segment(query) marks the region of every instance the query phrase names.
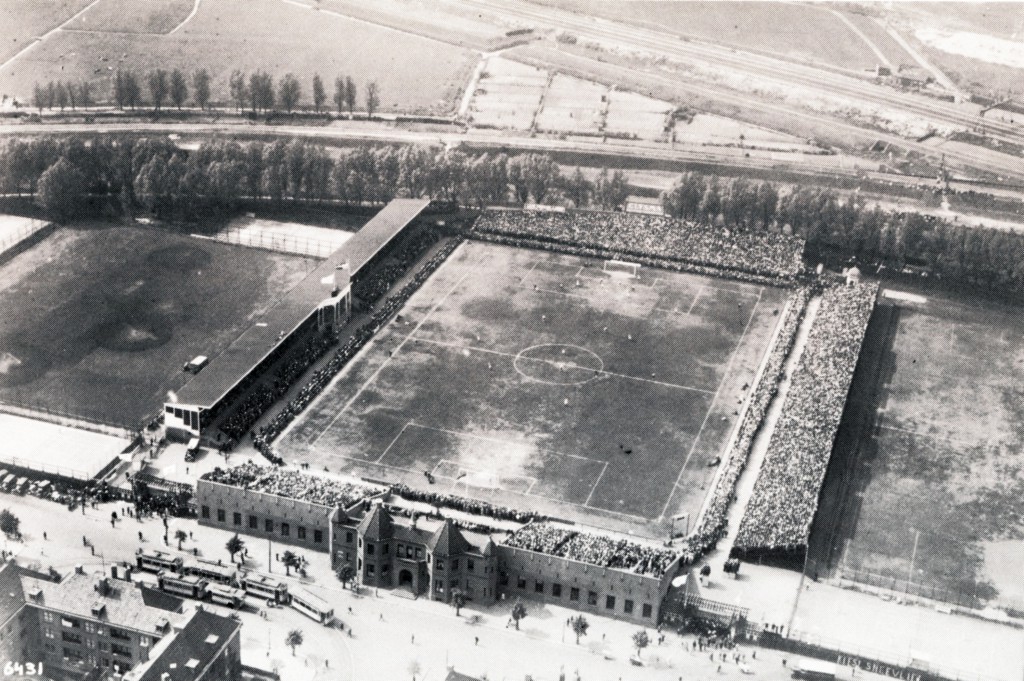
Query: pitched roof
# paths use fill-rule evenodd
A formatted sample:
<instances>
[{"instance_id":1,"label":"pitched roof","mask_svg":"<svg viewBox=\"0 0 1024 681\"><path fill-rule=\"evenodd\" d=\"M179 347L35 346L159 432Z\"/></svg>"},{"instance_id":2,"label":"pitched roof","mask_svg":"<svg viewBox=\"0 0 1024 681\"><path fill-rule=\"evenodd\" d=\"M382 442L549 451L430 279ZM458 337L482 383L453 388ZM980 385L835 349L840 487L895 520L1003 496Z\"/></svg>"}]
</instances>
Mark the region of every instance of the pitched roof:
<instances>
[{"instance_id":1,"label":"pitched roof","mask_svg":"<svg viewBox=\"0 0 1024 681\"><path fill-rule=\"evenodd\" d=\"M369 512L358 525L358 532L365 540L372 541L379 541L383 539L387 539L392 536L393 522L389 513L379 504L374 504Z\"/></svg>"},{"instance_id":2,"label":"pitched roof","mask_svg":"<svg viewBox=\"0 0 1024 681\"><path fill-rule=\"evenodd\" d=\"M469 548L469 544L458 529L454 524L451 519L445 519L444 523L438 528L428 541L427 546L430 551L438 555L447 556L457 555L466 552Z\"/></svg>"},{"instance_id":3,"label":"pitched roof","mask_svg":"<svg viewBox=\"0 0 1024 681\"><path fill-rule=\"evenodd\" d=\"M4 563L0 569L0 625L6 622L21 610L25 603L25 594L22 586L20 569L12 559Z\"/></svg>"},{"instance_id":4,"label":"pitched roof","mask_svg":"<svg viewBox=\"0 0 1024 681\"><path fill-rule=\"evenodd\" d=\"M493 556L496 549L496 545L494 541L488 536L487 540L481 550L482 556Z\"/></svg>"},{"instance_id":5,"label":"pitched roof","mask_svg":"<svg viewBox=\"0 0 1024 681\"><path fill-rule=\"evenodd\" d=\"M138 681L159 681L165 672L174 681L192 681L199 678L241 626L241 622L200 609L152 663Z\"/></svg>"}]
</instances>

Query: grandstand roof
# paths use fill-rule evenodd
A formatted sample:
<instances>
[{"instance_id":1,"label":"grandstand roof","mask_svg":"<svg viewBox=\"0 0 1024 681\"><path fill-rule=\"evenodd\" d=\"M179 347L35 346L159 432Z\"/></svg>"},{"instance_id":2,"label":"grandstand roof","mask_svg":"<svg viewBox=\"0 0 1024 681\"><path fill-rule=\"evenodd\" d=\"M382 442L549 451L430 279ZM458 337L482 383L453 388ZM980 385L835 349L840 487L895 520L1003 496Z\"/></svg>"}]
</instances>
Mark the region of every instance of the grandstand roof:
<instances>
[{"instance_id":1,"label":"grandstand roof","mask_svg":"<svg viewBox=\"0 0 1024 681\"><path fill-rule=\"evenodd\" d=\"M330 287L321 281L337 272L339 289L345 291L345 271L336 269L348 262L348 276L353 276L429 205L429 199L397 199L390 202L353 236L333 253L218 355L212 357L210 363L178 392L178 402L184 405L210 407L218 402L276 347L330 297Z\"/></svg>"}]
</instances>

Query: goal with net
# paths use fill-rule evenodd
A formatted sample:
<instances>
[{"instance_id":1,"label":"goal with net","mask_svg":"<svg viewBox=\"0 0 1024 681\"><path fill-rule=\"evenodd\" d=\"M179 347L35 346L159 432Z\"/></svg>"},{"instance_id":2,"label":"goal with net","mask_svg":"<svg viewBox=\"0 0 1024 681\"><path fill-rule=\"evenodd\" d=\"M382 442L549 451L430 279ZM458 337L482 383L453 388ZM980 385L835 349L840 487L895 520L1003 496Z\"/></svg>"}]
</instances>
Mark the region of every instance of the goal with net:
<instances>
[{"instance_id":1,"label":"goal with net","mask_svg":"<svg viewBox=\"0 0 1024 681\"><path fill-rule=\"evenodd\" d=\"M626 261L612 259L604 261L603 267L604 271L613 274L618 274L633 277L637 277L641 266L639 263L634 263Z\"/></svg>"}]
</instances>

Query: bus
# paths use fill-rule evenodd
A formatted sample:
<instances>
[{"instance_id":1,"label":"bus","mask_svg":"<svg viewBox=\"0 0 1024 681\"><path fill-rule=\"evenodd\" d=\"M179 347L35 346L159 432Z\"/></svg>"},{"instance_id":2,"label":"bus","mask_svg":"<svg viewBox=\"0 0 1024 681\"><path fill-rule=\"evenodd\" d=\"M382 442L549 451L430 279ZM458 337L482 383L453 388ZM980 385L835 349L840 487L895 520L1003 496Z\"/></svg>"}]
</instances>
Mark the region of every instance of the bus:
<instances>
[{"instance_id":1,"label":"bus","mask_svg":"<svg viewBox=\"0 0 1024 681\"><path fill-rule=\"evenodd\" d=\"M211 583L207 585L207 594L211 602L237 609L243 605L247 593L242 589L215 583Z\"/></svg>"},{"instance_id":2,"label":"bus","mask_svg":"<svg viewBox=\"0 0 1024 681\"><path fill-rule=\"evenodd\" d=\"M322 599L306 590L301 588L296 588L291 594L290 604L293 608L320 623L325 625L329 625L333 622L334 616L334 611L332 606Z\"/></svg>"},{"instance_id":3,"label":"bus","mask_svg":"<svg viewBox=\"0 0 1024 681\"><path fill-rule=\"evenodd\" d=\"M226 566L207 560L198 559L196 560L189 560L183 564L183 569L185 573L203 578L210 582L233 586L238 585L238 570L232 565Z\"/></svg>"},{"instance_id":4,"label":"bus","mask_svg":"<svg viewBox=\"0 0 1024 681\"><path fill-rule=\"evenodd\" d=\"M288 601L288 588L286 584L271 577L253 572L250 572L243 577L242 582L242 587L246 594L255 597L274 601L285 605Z\"/></svg>"},{"instance_id":5,"label":"bus","mask_svg":"<svg viewBox=\"0 0 1024 681\"><path fill-rule=\"evenodd\" d=\"M181 576L169 571L165 570L158 573L158 583L159 587L162 591L195 599L201 600L205 598L207 587L207 582L201 578L196 576L188 575Z\"/></svg>"},{"instance_id":6,"label":"bus","mask_svg":"<svg viewBox=\"0 0 1024 681\"><path fill-rule=\"evenodd\" d=\"M139 548L136 553L137 568L153 572L159 572L163 570L176 572L180 572L182 567L182 558L173 556L166 552L158 550L147 550Z\"/></svg>"}]
</instances>

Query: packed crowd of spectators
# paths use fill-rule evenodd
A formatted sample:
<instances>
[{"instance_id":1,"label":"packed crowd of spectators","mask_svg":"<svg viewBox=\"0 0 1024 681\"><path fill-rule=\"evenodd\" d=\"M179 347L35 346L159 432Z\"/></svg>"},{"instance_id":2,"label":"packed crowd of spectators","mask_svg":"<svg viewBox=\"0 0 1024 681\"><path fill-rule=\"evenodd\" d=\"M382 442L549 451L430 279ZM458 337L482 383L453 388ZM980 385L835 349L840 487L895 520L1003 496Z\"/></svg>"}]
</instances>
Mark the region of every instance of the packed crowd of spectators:
<instances>
[{"instance_id":1,"label":"packed crowd of spectators","mask_svg":"<svg viewBox=\"0 0 1024 681\"><path fill-rule=\"evenodd\" d=\"M228 469L215 468L212 472L204 474L200 479L325 506L347 508L380 492L376 488L324 478L297 471L247 462L239 466Z\"/></svg>"},{"instance_id":2,"label":"packed crowd of spectators","mask_svg":"<svg viewBox=\"0 0 1024 681\"><path fill-rule=\"evenodd\" d=\"M525 511L503 506L497 506L484 501L477 500L450 494L414 489L404 484L399 483L391 487L391 493L408 501L425 503L438 508L447 508L470 514L486 516L498 520L511 521L525 523L543 519L543 515L530 511Z\"/></svg>"},{"instance_id":3,"label":"packed crowd of spectators","mask_svg":"<svg viewBox=\"0 0 1024 681\"><path fill-rule=\"evenodd\" d=\"M785 361L794 344L796 335L812 293L811 288L801 287L793 295L772 346L769 351L759 380L753 387L736 436L724 458L723 468L711 493L711 497L697 526L684 543L682 553L685 564L692 564L707 551L714 548L727 529L728 511L735 494L735 488L739 478L746 465L755 438L762 425L771 403L778 391L784 368Z\"/></svg>"},{"instance_id":4,"label":"packed crowd of spectators","mask_svg":"<svg viewBox=\"0 0 1024 681\"><path fill-rule=\"evenodd\" d=\"M802 550L806 547L835 438L877 292L876 283L829 287L825 292L797 367L778 422L772 434L768 451L744 514L734 546L740 552L765 553Z\"/></svg>"},{"instance_id":5,"label":"packed crowd of spectators","mask_svg":"<svg viewBox=\"0 0 1024 681\"><path fill-rule=\"evenodd\" d=\"M246 434L252 426L275 401L285 394L298 378L313 364L338 342L338 335L334 331L326 333L319 333L306 340L299 349L293 352L275 369L271 379L260 383L239 405L219 428L231 438L238 440Z\"/></svg>"},{"instance_id":6,"label":"packed crowd of spectators","mask_svg":"<svg viewBox=\"0 0 1024 681\"><path fill-rule=\"evenodd\" d=\"M388 299L374 312L369 321L358 328L322 368L313 373L309 380L292 400L253 436L254 446L270 461L278 463L282 460L273 452L272 443L297 416L319 395L348 362L384 324L440 266L462 241L457 238L449 241L428 260L406 285Z\"/></svg>"},{"instance_id":7,"label":"packed crowd of spectators","mask_svg":"<svg viewBox=\"0 0 1024 681\"><path fill-rule=\"evenodd\" d=\"M618 540L600 535L585 533L541 523L530 523L509 536L503 543L507 546L529 550L598 566L618 569L658 578L663 576L677 556L676 552L665 549L649 547L622 539Z\"/></svg>"},{"instance_id":8,"label":"packed crowd of spectators","mask_svg":"<svg viewBox=\"0 0 1024 681\"><path fill-rule=\"evenodd\" d=\"M652 257L718 271L789 279L793 278L802 270L803 239L776 233L742 233L715 226L700 225L671 218L630 213L572 211L568 212L506 211L489 210L482 213L473 227L477 232L531 240L541 247L562 246L591 248L604 257L622 257L633 259Z\"/></svg>"},{"instance_id":9,"label":"packed crowd of spectators","mask_svg":"<svg viewBox=\"0 0 1024 681\"><path fill-rule=\"evenodd\" d=\"M405 272L405 268L396 264L383 264L376 267L370 275L363 278L353 285L352 290L353 295L361 302L361 309L366 309L386 293L391 287Z\"/></svg>"}]
</instances>

